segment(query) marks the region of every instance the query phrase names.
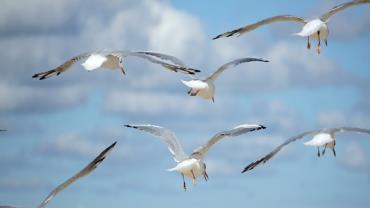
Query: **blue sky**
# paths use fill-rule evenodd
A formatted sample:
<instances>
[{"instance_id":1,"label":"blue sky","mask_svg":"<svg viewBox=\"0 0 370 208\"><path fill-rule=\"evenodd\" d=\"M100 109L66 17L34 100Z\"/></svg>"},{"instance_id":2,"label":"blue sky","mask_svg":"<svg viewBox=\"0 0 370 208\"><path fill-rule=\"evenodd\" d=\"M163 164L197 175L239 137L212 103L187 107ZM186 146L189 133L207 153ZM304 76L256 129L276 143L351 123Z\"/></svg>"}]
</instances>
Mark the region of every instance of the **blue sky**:
<instances>
[{"instance_id":1,"label":"blue sky","mask_svg":"<svg viewBox=\"0 0 370 208\"><path fill-rule=\"evenodd\" d=\"M320 55L306 49L306 40L290 35L300 30L300 25L281 23L262 28L238 38L211 40L215 35L273 15L286 14L314 17L344 1L319 0L296 3L290 0L272 1L197 1L115 0L110 2L74 0L43 0L15 1L5 0L0 9L0 60L0 127L9 130L0 134L0 203L28 208L37 206L53 188L76 172L91 160L103 149L114 141L119 141L111 155L95 172L65 190L50 203L49 207L173 207L205 206L210 207L350 207L369 207L368 191L370 187L369 135L347 134L338 135L336 159L330 153L321 158L316 158L316 148L307 148L299 141L287 147L275 158L252 172L240 174L243 167L266 153L286 139L303 131L324 127L351 126L370 128L369 65L370 9L367 5L349 9L335 16L330 23L329 47L323 47ZM158 66L132 58L124 60L128 75L124 78L119 71L98 70L89 74L78 64L65 74L42 81L31 79L32 74L50 69L79 53L103 48L154 51L175 55L189 65L202 70L201 76L206 76L222 64L237 58L248 57L261 57L271 61L267 63L247 63L228 71L216 81L215 103L188 96L186 87L181 84L180 79L187 80L187 76L164 71ZM216 133L243 123L260 123L267 126L265 130L222 141L209 152L206 159L210 179L207 183L201 179L194 188L188 179L189 190L185 193L181 188L182 183L180 174L165 171L175 165L162 141L149 135L121 126L130 123L148 123L167 127L176 133L188 153Z\"/></svg>"}]
</instances>

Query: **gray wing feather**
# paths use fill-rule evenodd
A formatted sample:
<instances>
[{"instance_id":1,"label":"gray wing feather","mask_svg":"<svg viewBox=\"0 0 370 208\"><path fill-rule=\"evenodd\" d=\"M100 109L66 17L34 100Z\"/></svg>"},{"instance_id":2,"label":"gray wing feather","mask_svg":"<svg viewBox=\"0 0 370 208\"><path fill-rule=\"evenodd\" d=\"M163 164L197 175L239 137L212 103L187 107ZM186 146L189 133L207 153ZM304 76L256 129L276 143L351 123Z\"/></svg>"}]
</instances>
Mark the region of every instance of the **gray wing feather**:
<instances>
[{"instance_id":1,"label":"gray wing feather","mask_svg":"<svg viewBox=\"0 0 370 208\"><path fill-rule=\"evenodd\" d=\"M274 23L276 22L291 21L303 23L307 23L306 22L303 18L295 16L289 15L278 15L280 16L275 16L268 18L264 19L253 24L248 25L228 32L226 32L215 37L212 39L217 39L223 37L228 37L238 35L238 36L244 33L249 32L256 29L257 28L264 25Z\"/></svg>"},{"instance_id":2,"label":"gray wing feather","mask_svg":"<svg viewBox=\"0 0 370 208\"><path fill-rule=\"evenodd\" d=\"M206 79L210 79L214 80L222 73L227 69L233 67L237 66L238 65L243 63L256 61L265 62L270 62L267 60L262 59L258 58L240 58L242 59L237 59L227 63L223 65L219 68Z\"/></svg>"},{"instance_id":3,"label":"gray wing feather","mask_svg":"<svg viewBox=\"0 0 370 208\"><path fill-rule=\"evenodd\" d=\"M241 135L249 132L267 128L263 126L255 124L251 125L244 124L233 128L233 129L226 131L225 131L218 133L211 138L207 143L199 147L194 150L191 156L197 158L203 158L208 151L211 147L222 139L226 137L233 137Z\"/></svg>"},{"instance_id":4,"label":"gray wing feather","mask_svg":"<svg viewBox=\"0 0 370 208\"><path fill-rule=\"evenodd\" d=\"M68 60L61 65L57 67L54 69L48 71L37 73L32 76L32 78L39 78L39 80L42 80L56 75L57 76L62 73L69 69L71 66L80 61L87 59L91 54L92 53L85 53L76 56Z\"/></svg>"},{"instance_id":5,"label":"gray wing feather","mask_svg":"<svg viewBox=\"0 0 370 208\"><path fill-rule=\"evenodd\" d=\"M45 208L50 201L51 200L60 192L66 188L71 184L80 178L81 178L89 174L96 169L99 164L109 155L113 148L116 144L116 142L114 142L114 143L105 149L91 162L88 165L75 175L68 179L68 180L61 184L52 191L44 200L38 207L39 208Z\"/></svg>"},{"instance_id":6,"label":"gray wing feather","mask_svg":"<svg viewBox=\"0 0 370 208\"><path fill-rule=\"evenodd\" d=\"M269 160L276 154L284 147L292 142L303 138L308 135L316 133L322 131L320 130L313 130L315 131L311 131L305 132L296 136L292 137L288 139L283 143L277 147L272 151L260 159L256 161L251 163L244 168L242 172L243 173L250 170L254 169L257 166L265 163Z\"/></svg>"},{"instance_id":7,"label":"gray wing feather","mask_svg":"<svg viewBox=\"0 0 370 208\"><path fill-rule=\"evenodd\" d=\"M329 20L329 18L336 14L338 12L347 8L349 8L353 6L361 4L370 3L370 0L354 0L349 2L343 3L334 7L328 12L321 16L320 19L325 22Z\"/></svg>"},{"instance_id":8,"label":"gray wing feather","mask_svg":"<svg viewBox=\"0 0 370 208\"><path fill-rule=\"evenodd\" d=\"M341 127L337 128L335 128L328 130L332 133L343 132L349 131L352 132L365 133L370 134L370 130L368 129L353 127Z\"/></svg>"},{"instance_id":9,"label":"gray wing feather","mask_svg":"<svg viewBox=\"0 0 370 208\"><path fill-rule=\"evenodd\" d=\"M146 132L156 136L162 139L167 145L169 150L173 156L176 162L180 162L188 158L188 156L184 151L180 143L173 132L165 128L159 126L151 125L123 125L126 127L138 129Z\"/></svg>"},{"instance_id":10,"label":"gray wing feather","mask_svg":"<svg viewBox=\"0 0 370 208\"><path fill-rule=\"evenodd\" d=\"M193 75L196 73L200 72L200 70L184 66L182 62L177 58L169 55L151 52L133 52L129 55L138 57L143 58L153 63L154 63L158 64L167 69L174 72L179 72L187 74ZM168 63L164 61L158 60L158 58L164 60L169 60L173 63L176 63L174 64ZM177 63L182 63L180 64L175 64Z\"/></svg>"}]
</instances>

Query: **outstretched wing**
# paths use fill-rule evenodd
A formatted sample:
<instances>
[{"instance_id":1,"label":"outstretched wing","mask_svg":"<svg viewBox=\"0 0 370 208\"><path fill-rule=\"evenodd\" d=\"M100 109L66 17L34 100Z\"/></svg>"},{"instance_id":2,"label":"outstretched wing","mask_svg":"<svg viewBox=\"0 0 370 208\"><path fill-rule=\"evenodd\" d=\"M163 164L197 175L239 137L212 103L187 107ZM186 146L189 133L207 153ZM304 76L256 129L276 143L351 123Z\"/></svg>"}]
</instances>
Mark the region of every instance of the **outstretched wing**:
<instances>
[{"instance_id":1,"label":"outstretched wing","mask_svg":"<svg viewBox=\"0 0 370 208\"><path fill-rule=\"evenodd\" d=\"M234 67L242 63L250 62L255 61L266 62L270 62L267 60L256 58L240 58L242 59L237 59L223 65L219 68L206 79L210 79L214 80L222 73L227 69L233 67Z\"/></svg>"},{"instance_id":2,"label":"outstretched wing","mask_svg":"<svg viewBox=\"0 0 370 208\"><path fill-rule=\"evenodd\" d=\"M305 132L296 136L292 137L288 139L283 143L277 147L272 151L265 156L258 160L247 165L242 172L243 173L250 170L254 169L257 166L265 163L269 160L276 154L284 147L292 142L297 141L295 140L301 139L310 134L312 134L322 131L320 130L314 130L316 131L311 131Z\"/></svg>"},{"instance_id":3,"label":"outstretched wing","mask_svg":"<svg viewBox=\"0 0 370 208\"><path fill-rule=\"evenodd\" d=\"M129 55L138 57L143 58L153 63L159 64L165 68L171 71L175 72L179 72L187 74L193 75L196 73L200 72L200 70L184 66L183 62L181 61L177 58L169 55L151 52L131 52ZM168 63L163 60L168 60L173 63Z\"/></svg>"},{"instance_id":4,"label":"outstretched wing","mask_svg":"<svg viewBox=\"0 0 370 208\"><path fill-rule=\"evenodd\" d=\"M173 156L173 157L176 162L180 162L188 158L188 156L184 151L180 143L173 132L165 128L159 126L151 125L125 125L125 127L128 127L138 129L144 131L148 133L156 136L162 139L168 146L169 151L170 151Z\"/></svg>"},{"instance_id":5,"label":"outstretched wing","mask_svg":"<svg viewBox=\"0 0 370 208\"><path fill-rule=\"evenodd\" d=\"M182 60L181 60L176 57L170 55L159 53L154 52L150 52L144 51L146 52L138 52L136 53L144 54L149 56L153 56L163 60L170 61L174 64L177 65L181 66L185 66L185 65Z\"/></svg>"},{"instance_id":6,"label":"outstretched wing","mask_svg":"<svg viewBox=\"0 0 370 208\"><path fill-rule=\"evenodd\" d=\"M80 178L85 176L89 174L96 169L99 164L109 155L113 148L116 144L116 142L114 142L114 143L101 152L95 159L79 172L75 175L54 189L44 200L38 207L38 208L42 208L46 207L49 202L60 192L66 188L71 184Z\"/></svg>"},{"instance_id":7,"label":"outstretched wing","mask_svg":"<svg viewBox=\"0 0 370 208\"><path fill-rule=\"evenodd\" d=\"M273 23L287 21L291 21L295 22L306 23L306 22L303 18L295 16L289 15L278 15L280 16L275 16L268 18L264 19L253 24L248 25L228 32L226 32L215 37L212 39L216 39L224 37L228 37L237 35L238 36L256 29L257 28L261 26Z\"/></svg>"},{"instance_id":8,"label":"outstretched wing","mask_svg":"<svg viewBox=\"0 0 370 208\"><path fill-rule=\"evenodd\" d=\"M231 130L225 131L218 133L211 138L206 144L202 145L194 150L191 156L197 158L203 158L208 151L211 147L222 139L226 137L233 137L241 135L249 132L267 128L263 126L255 124L244 124L235 127Z\"/></svg>"},{"instance_id":9,"label":"outstretched wing","mask_svg":"<svg viewBox=\"0 0 370 208\"><path fill-rule=\"evenodd\" d=\"M370 134L370 130L368 129L361 128L351 127L338 127L340 128L335 128L328 130L332 133L343 132L349 131L350 132L365 133Z\"/></svg>"},{"instance_id":10,"label":"outstretched wing","mask_svg":"<svg viewBox=\"0 0 370 208\"><path fill-rule=\"evenodd\" d=\"M62 73L69 69L72 65L80 61L87 59L91 54L92 53L85 53L76 56L63 63L63 64L54 69L48 71L37 73L32 76L32 78L39 78L39 80L41 80L57 75L57 76Z\"/></svg>"},{"instance_id":11,"label":"outstretched wing","mask_svg":"<svg viewBox=\"0 0 370 208\"><path fill-rule=\"evenodd\" d=\"M328 21L330 17L334 15L338 12L351 7L357 5L361 4L370 3L370 0L354 0L349 2L343 3L334 7L328 12L321 16L320 19L325 22Z\"/></svg>"}]
</instances>

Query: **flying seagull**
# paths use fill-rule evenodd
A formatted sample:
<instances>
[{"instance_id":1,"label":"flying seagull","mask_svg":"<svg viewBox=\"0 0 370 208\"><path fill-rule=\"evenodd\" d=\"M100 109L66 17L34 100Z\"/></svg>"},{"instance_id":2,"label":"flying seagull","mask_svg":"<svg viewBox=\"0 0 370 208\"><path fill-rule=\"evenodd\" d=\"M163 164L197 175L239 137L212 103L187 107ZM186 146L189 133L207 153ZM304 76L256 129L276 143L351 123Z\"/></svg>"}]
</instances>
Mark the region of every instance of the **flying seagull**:
<instances>
[{"instance_id":1,"label":"flying seagull","mask_svg":"<svg viewBox=\"0 0 370 208\"><path fill-rule=\"evenodd\" d=\"M191 88L187 93L191 96L199 96L205 99L214 101L214 97L215 91L214 81L227 69L231 67L234 67L242 63L257 61L263 62L267 62L269 61L257 58L240 58L242 59L237 59L223 65L219 68L207 78L206 79L202 79L196 78L192 80L188 81L181 80L183 84Z\"/></svg>"},{"instance_id":2,"label":"flying seagull","mask_svg":"<svg viewBox=\"0 0 370 208\"><path fill-rule=\"evenodd\" d=\"M177 171L181 173L183 181L183 187L186 191L186 185L185 181L184 176L191 178L194 185L196 182L196 178L202 175L207 182L208 178L208 175L206 171L206 165L203 160L209 149L215 144L225 137L229 137L238 136L245 133L266 128L265 126L254 124L250 125L248 124L244 124L235 127L231 130L225 131L218 133L211 138L207 143L196 148L190 156L185 153L180 143L173 132L165 128L159 126L149 125L124 125L127 127L138 129L159 137L167 144L168 148L174 159L177 164L174 168L168 169L168 171Z\"/></svg>"},{"instance_id":3,"label":"flying seagull","mask_svg":"<svg viewBox=\"0 0 370 208\"><path fill-rule=\"evenodd\" d=\"M77 180L89 174L96 169L101 162L108 156L116 144L116 142L114 142L114 143L105 149L91 162L79 172L58 186L51 192L49 194L41 203L38 207L39 208L45 208L48 204L58 193L62 191ZM15 208L17 207L9 206L4 206L0 205L0 208Z\"/></svg>"},{"instance_id":4,"label":"flying seagull","mask_svg":"<svg viewBox=\"0 0 370 208\"><path fill-rule=\"evenodd\" d=\"M296 136L290 138L276 148L268 154L260 159L252 163L245 167L242 173L249 171L253 169L257 166L266 162L272 158L276 154L285 146L295 141L303 138L309 135L313 135L313 139L303 144L309 146L316 146L318 149L317 155L319 156L324 155L326 148L331 148L335 157L336 155L335 147L336 143L336 134L342 132L347 132L345 131L364 133L370 134L370 129L366 129L350 127L340 127L338 128L325 128L317 130L309 131L300 134ZM321 145L324 148L320 155L320 149Z\"/></svg>"},{"instance_id":5,"label":"flying seagull","mask_svg":"<svg viewBox=\"0 0 370 208\"><path fill-rule=\"evenodd\" d=\"M334 7L329 11L321 16L317 18L311 19L305 19L301 17L289 15L283 15L275 16L261 20L261 21L221 34L212 39L217 39L223 37L238 36L256 29L261 26L268 24L285 21L296 22L304 24L303 28L300 32L293 34L302 37L307 37L307 48L309 49L311 48L310 39L311 38L318 40L317 53L320 53L321 40L325 40L324 41L327 46L327 38L329 34L328 25L330 18L338 12L347 8L357 5L368 3L370 3L370 0L354 0L349 2L338 5Z\"/></svg>"},{"instance_id":6,"label":"flying seagull","mask_svg":"<svg viewBox=\"0 0 370 208\"><path fill-rule=\"evenodd\" d=\"M61 65L54 69L47 71L35 74L31 77L35 78L44 79L51 77L55 75L59 75L67 70L74 64L81 61L85 61L81 64L87 71L91 71L101 67L108 69L120 69L125 76L126 72L123 65L123 59L129 56L133 56L145 59L153 63L158 64L171 71L176 72L181 72L187 74L194 74L201 71L191 68L185 66L182 61L175 57L168 55L159 53L149 52L142 52L120 51L102 50L104 51L90 52L81 54L74 57L65 62Z\"/></svg>"}]
</instances>

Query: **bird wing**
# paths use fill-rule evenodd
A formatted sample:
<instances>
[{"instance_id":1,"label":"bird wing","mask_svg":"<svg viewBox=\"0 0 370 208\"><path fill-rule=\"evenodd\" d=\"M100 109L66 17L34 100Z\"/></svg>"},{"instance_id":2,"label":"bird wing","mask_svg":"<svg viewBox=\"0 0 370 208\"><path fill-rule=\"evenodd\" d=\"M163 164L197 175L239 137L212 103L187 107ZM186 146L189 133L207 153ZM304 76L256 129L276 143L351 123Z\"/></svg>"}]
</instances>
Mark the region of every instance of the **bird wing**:
<instances>
[{"instance_id":1,"label":"bird wing","mask_svg":"<svg viewBox=\"0 0 370 208\"><path fill-rule=\"evenodd\" d=\"M264 25L273 23L287 21L291 21L303 23L307 23L306 22L303 18L295 16L289 15L278 15L280 16L275 16L268 18L264 19L253 24L248 25L228 32L226 32L215 37L212 39L217 39L223 37L228 37L236 35L241 35L244 33L249 32L256 29L257 28Z\"/></svg>"},{"instance_id":2,"label":"bird wing","mask_svg":"<svg viewBox=\"0 0 370 208\"><path fill-rule=\"evenodd\" d=\"M267 162L269 160L276 154L285 146L299 139L301 139L308 135L316 133L322 131L320 130L313 130L315 131L310 131L302 133L296 136L292 137L288 139L269 153L260 159L247 165L242 172L243 173L250 170L254 169L257 166L262 163L263 164Z\"/></svg>"},{"instance_id":3,"label":"bird wing","mask_svg":"<svg viewBox=\"0 0 370 208\"><path fill-rule=\"evenodd\" d=\"M150 56L153 56L163 60L169 61L176 65L183 66L185 66L184 62L176 57L170 55L159 53L154 52L150 52L144 51L146 52L136 52L138 53Z\"/></svg>"},{"instance_id":4,"label":"bird wing","mask_svg":"<svg viewBox=\"0 0 370 208\"><path fill-rule=\"evenodd\" d=\"M200 70L184 66L182 60L181 62L178 58L168 55L159 53L149 52L130 52L128 55L139 57L147 60L153 63L159 64L163 67L171 71L176 72L180 72L182 73L194 75L196 73L200 72ZM164 62L168 60L173 63Z\"/></svg>"},{"instance_id":5,"label":"bird wing","mask_svg":"<svg viewBox=\"0 0 370 208\"><path fill-rule=\"evenodd\" d=\"M105 149L91 162L88 165L75 175L68 179L68 180L61 184L52 191L44 200L38 207L39 208L45 208L50 201L51 200L60 192L66 188L71 184L80 178L85 176L89 174L96 169L99 164L109 155L116 143L115 141L114 143Z\"/></svg>"},{"instance_id":6,"label":"bird wing","mask_svg":"<svg viewBox=\"0 0 370 208\"><path fill-rule=\"evenodd\" d=\"M203 158L208 151L211 147L222 139L226 137L233 137L241 135L249 132L267 128L263 126L255 124L244 124L235 127L231 130L225 131L218 133L211 138L206 144L200 146L194 150L191 156L199 159Z\"/></svg>"},{"instance_id":7,"label":"bird wing","mask_svg":"<svg viewBox=\"0 0 370 208\"><path fill-rule=\"evenodd\" d=\"M331 132L329 133L334 133L334 134L338 132L344 132L348 131L352 132L365 133L370 134L370 130L368 129L359 128L353 127L340 127L338 128L333 128L329 130Z\"/></svg>"},{"instance_id":8,"label":"bird wing","mask_svg":"<svg viewBox=\"0 0 370 208\"><path fill-rule=\"evenodd\" d=\"M361 4L370 3L370 0L354 0L349 2L343 3L334 7L328 12L322 15L320 18L322 21L327 22L331 16L335 15L338 12L347 8L349 8L353 6Z\"/></svg>"},{"instance_id":9,"label":"bird wing","mask_svg":"<svg viewBox=\"0 0 370 208\"><path fill-rule=\"evenodd\" d=\"M257 58L240 58L242 59L237 59L227 63L223 65L219 68L206 79L210 79L214 80L223 72L227 69L233 67L234 67L242 63L250 62L254 61L267 62L269 61Z\"/></svg>"},{"instance_id":10,"label":"bird wing","mask_svg":"<svg viewBox=\"0 0 370 208\"><path fill-rule=\"evenodd\" d=\"M0 132L4 131L8 131L4 129L0 129Z\"/></svg>"},{"instance_id":11,"label":"bird wing","mask_svg":"<svg viewBox=\"0 0 370 208\"><path fill-rule=\"evenodd\" d=\"M125 125L125 127L128 127L138 129L144 131L148 133L156 136L162 139L167 145L169 150L173 156L173 157L176 162L180 162L188 158L188 156L184 151L180 143L173 132L165 128L158 126L147 124L149 125Z\"/></svg>"},{"instance_id":12,"label":"bird wing","mask_svg":"<svg viewBox=\"0 0 370 208\"><path fill-rule=\"evenodd\" d=\"M63 63L63 64L54 69L48 71L37 73L32 76L32 78L39 78L39 80L42 80L51 77L55 75L58 75L64 72L69 69L72 65L80 61L87 59L91 54L92 53L85 53L76 56Z\"/></svg>"}]
</instances>

